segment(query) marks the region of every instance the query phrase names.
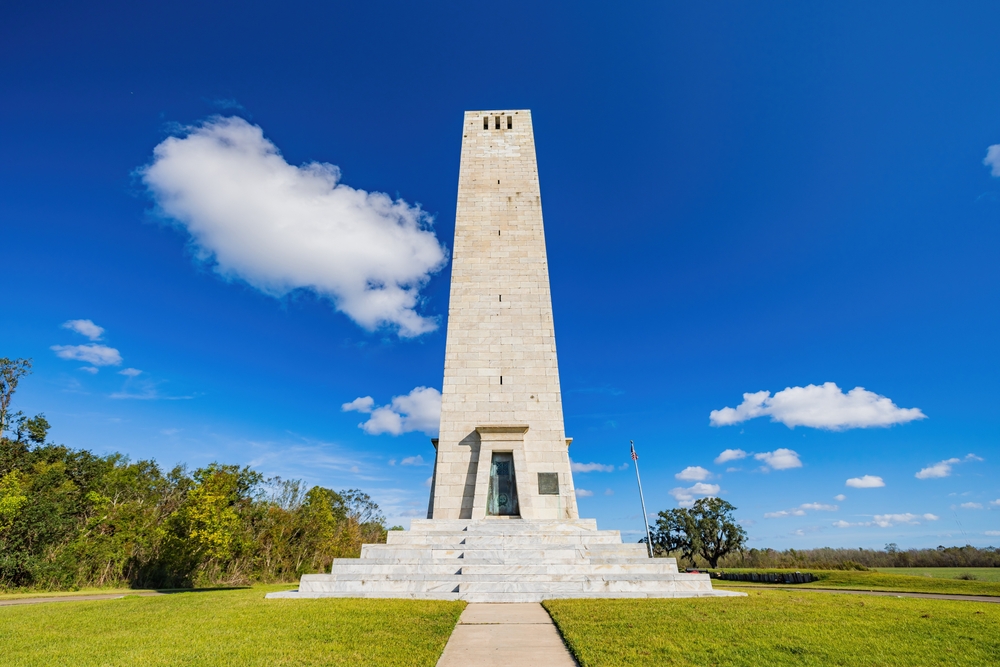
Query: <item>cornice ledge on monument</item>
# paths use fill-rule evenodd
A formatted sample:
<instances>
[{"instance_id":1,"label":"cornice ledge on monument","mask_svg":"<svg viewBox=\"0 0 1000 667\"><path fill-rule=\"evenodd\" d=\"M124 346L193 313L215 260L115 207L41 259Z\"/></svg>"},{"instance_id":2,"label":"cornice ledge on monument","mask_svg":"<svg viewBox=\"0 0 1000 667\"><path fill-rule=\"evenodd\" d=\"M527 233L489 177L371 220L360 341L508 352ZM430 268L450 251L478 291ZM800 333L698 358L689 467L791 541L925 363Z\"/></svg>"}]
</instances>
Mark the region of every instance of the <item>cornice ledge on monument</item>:
<instances>
[{"instance_id":1,"label":"cornice ledge on monument","mask_svg":"<svg viewBox=\"0 0 1000 667\"><path fill-rule=\"evenodd\" d=\"M489 424L485 425L480 425L475 428L479 436L494 435L525 434L529 429L529 425L525 424Z\"/></svg>"}]
</instances>

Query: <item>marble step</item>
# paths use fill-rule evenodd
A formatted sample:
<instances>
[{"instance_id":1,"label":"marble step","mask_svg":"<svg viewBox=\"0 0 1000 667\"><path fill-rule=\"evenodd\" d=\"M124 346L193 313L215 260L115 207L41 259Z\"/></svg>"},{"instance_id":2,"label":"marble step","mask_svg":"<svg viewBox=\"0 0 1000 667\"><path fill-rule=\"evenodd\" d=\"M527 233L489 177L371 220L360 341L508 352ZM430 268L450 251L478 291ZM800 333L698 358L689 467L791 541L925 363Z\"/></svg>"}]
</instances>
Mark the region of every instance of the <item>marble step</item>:
<instances>
[{"instance_id":1,"label":"marble step","mask_svg":"<svg viewBox=\"0 0 1000 667\"><path fill-rule=\"evenodd\" d=\"M558 545L596 545L600 544L624 546L617 531L597 531L589 533L557 534L520 534L486 535L455 533L439 534L417 533L405 533L401 531L390 531L387 536L387 544L393 546L443 546L453 548L457 545L475 546L480 547L529 545L533 546Z\"/></svg>"},{"instance_id":2,"label":"marble step","mask_svg":"<svg viewBox=\"0 0 1000 667\"><path fill-rule=\"evenodd\" d=\"M533 521L518 519L511 519L507 520L491 518L480 520L448 520L426 519L411 519L410 532L420 532L430 530L450 530L475 532L499 530L504 531L534 530L557 531L597 531L597 523L595 519L587 519L548 521Z\"/></svg>"}]
</instances>

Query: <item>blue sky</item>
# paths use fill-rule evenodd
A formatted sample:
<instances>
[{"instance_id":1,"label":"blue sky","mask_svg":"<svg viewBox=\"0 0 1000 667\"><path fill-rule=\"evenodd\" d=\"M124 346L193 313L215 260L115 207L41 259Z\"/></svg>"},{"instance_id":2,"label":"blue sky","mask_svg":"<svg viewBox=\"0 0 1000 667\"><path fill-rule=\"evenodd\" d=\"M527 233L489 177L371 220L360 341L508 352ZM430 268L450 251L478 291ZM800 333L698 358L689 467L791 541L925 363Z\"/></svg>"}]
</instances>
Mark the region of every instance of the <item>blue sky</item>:
<instances>
[{"instance_id":1,"label":"blue sky","mask_svg":"<svg viewBox=\"0 0 1000 667\"><path fill-rule=\"evenodd\" d=\"M0 13L0 211L6 286L0 316L0 355L32 357L36 368L18 392L16 408L48 415L56 442L197 467L218 459L338 488L359 487L371 493L397 524L425 512L432 455L428 411L441 384L462 113L466 109L531 108L536 132L567 433L572 438L581 513L636 539L642 526L627 443L635 440L651 512L715 492L737 506L755 547L1000 544L1000 352L1000 147L1000 100L996 3L747 4L448 3L35 3L5 4ZM360 228L330 223L344 206L357 209ZM249 151L249 172L236 174L228 148ZM323 195L315 212L302 202L309 187Z\"/></svg>"}]
</instances>

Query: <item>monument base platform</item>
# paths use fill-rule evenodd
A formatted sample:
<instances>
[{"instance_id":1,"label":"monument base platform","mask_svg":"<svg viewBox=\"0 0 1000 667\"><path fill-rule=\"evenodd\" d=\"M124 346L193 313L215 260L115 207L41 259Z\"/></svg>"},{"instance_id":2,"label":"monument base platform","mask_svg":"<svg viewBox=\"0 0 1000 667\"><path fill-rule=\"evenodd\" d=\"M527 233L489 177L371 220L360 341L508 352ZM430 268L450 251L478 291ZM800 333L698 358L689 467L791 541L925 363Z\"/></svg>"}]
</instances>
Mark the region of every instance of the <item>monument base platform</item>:
<instances>
[{"instance_id":1,"label":"monument base platform","mask_svg":"<svg viewBox=\"0 0 1000 667\"><path fill-rule=\"evenodd\" d=\"M532 602L557 598L658 598L744 595L740 593L713 590L708 574L679 573L674 558L649 559L643 544L622 544L619 531L597 530L596 520L532 521L511 518L489 518L482 520L413 520L410 531L389 531L386 545L363 545L360 558L334 560L331 574L303 575L298 590L268 594L267 598L363 597L462 600L470 602Z\"/></svg>"}]
</instances>

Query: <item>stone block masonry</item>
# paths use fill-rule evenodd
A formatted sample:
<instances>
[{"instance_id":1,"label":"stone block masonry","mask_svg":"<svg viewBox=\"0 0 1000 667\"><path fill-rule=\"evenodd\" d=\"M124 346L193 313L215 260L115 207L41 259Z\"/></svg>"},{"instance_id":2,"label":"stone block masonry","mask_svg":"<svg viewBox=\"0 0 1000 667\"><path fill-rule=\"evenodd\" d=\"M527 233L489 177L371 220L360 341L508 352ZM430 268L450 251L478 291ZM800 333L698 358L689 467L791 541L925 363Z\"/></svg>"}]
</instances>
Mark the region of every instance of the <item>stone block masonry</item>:
<instances>
[{"instance_id":1,"label":"stone block masonry","mask_svg":"<svg viewBox=\"0 0 1000 667\"><path fill-rule=\"evenodd\" d=\"M501 452L512 454L519 516L528 519L553 520L578 518L578 514L564 429L539 182L531 115L527 109L465 112L455 230L440 429L428 519L482 519L488 514L488 490L492 453Z\"/></svg>"}]
</instances>

